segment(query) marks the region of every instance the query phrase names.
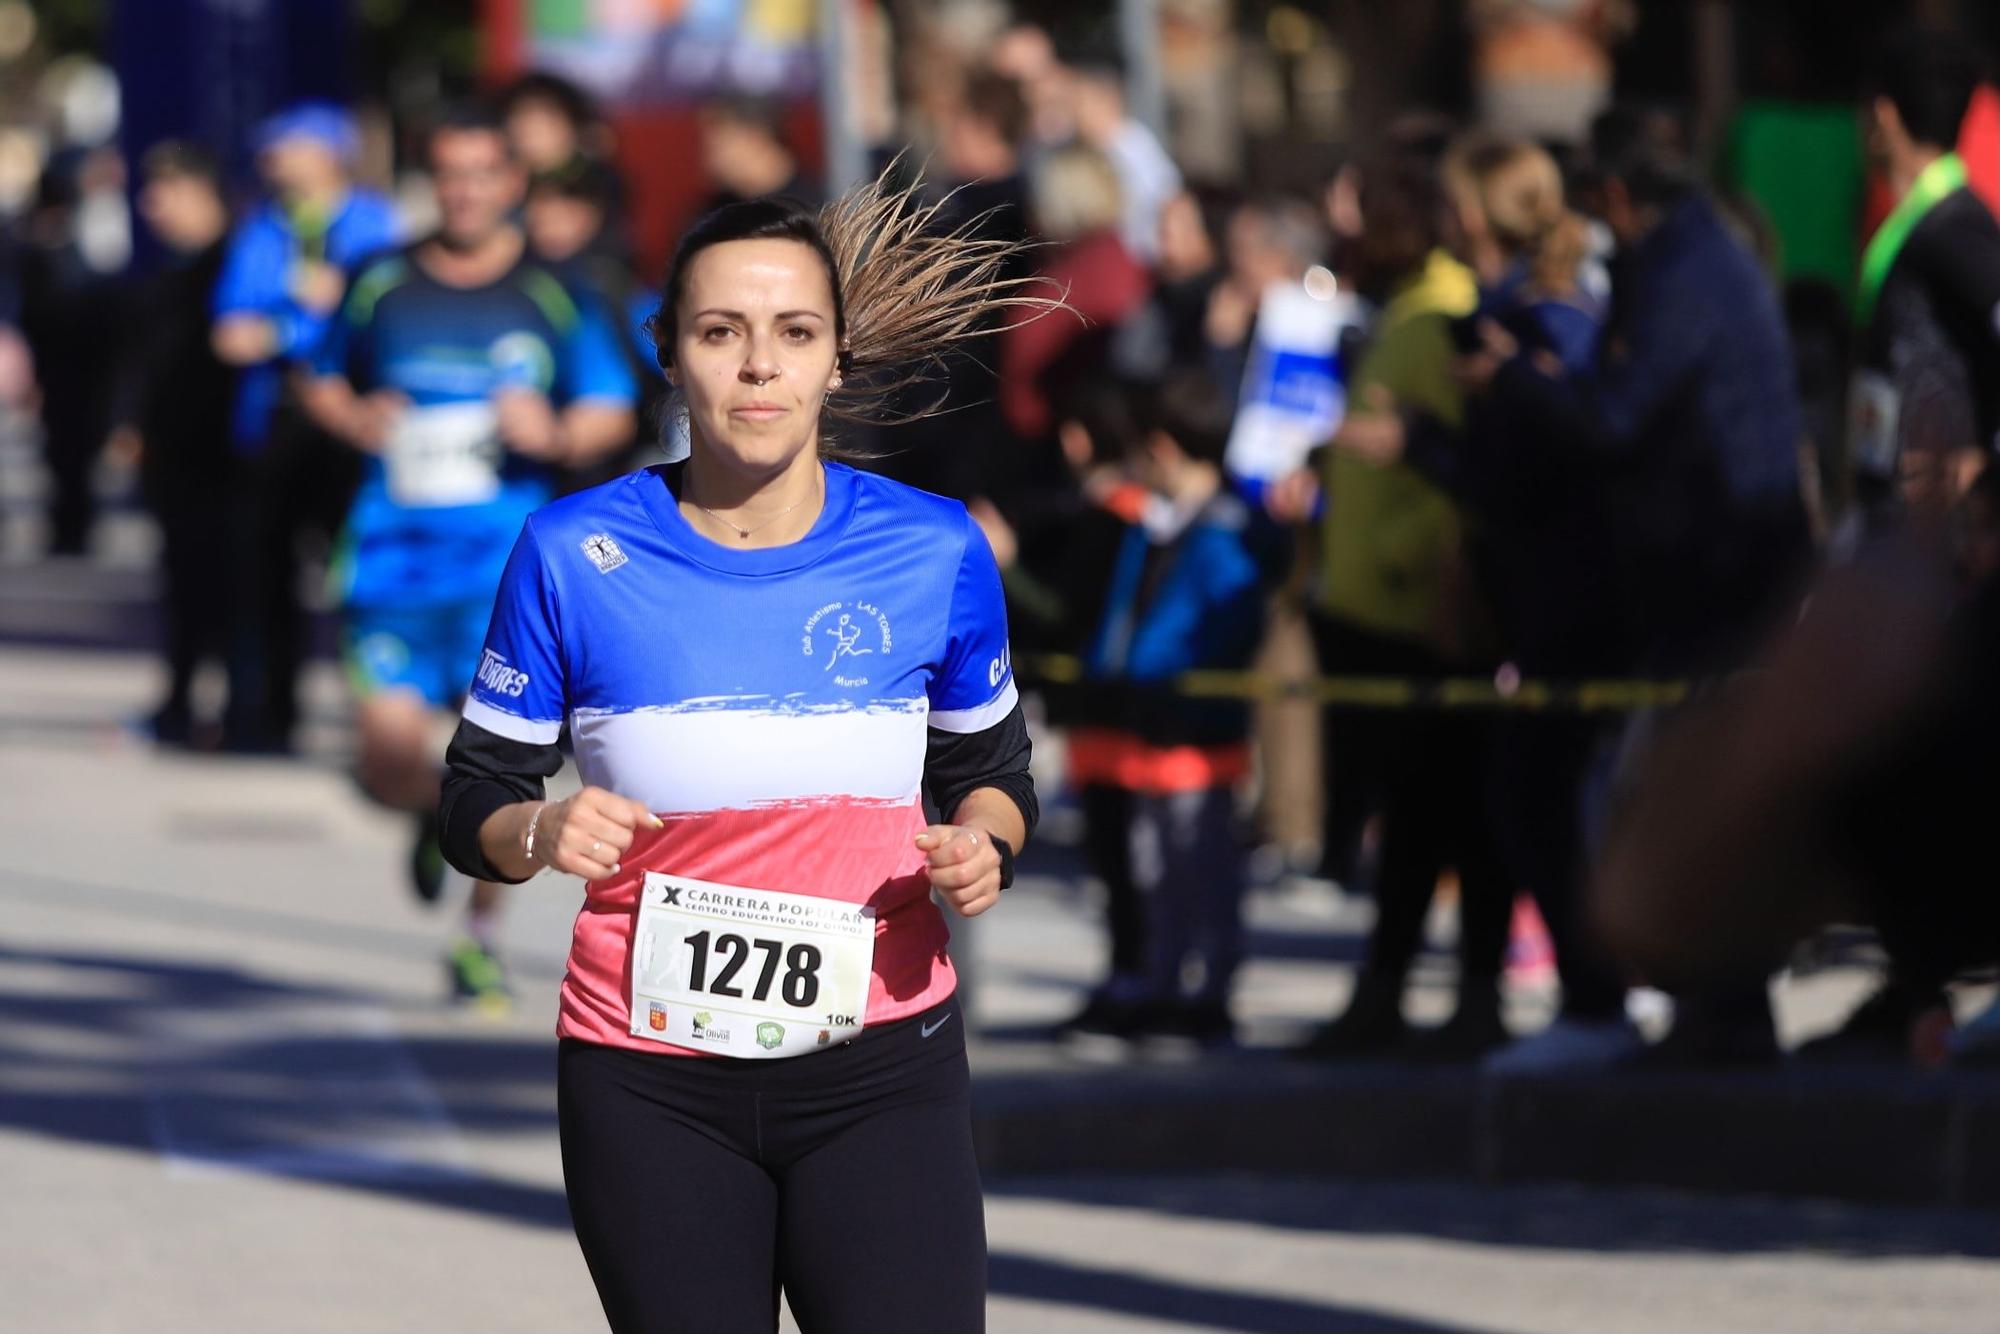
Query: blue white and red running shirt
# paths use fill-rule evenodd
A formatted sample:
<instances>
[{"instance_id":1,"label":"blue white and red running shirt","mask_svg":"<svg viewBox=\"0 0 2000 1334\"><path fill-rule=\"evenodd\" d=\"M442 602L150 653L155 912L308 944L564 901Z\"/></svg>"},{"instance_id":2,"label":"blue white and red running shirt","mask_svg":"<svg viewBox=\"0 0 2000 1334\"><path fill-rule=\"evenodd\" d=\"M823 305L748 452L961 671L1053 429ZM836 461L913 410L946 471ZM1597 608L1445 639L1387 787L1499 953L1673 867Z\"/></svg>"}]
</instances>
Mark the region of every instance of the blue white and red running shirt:
<instances>
[{"instance_id":1,"label":"blue white and red running shirt","mask_svg":"<svg viewBox=\"0 0 2000 1334\"><path fill-rule=\"evenodd\" d=\"M975 734L1005 720L1017 705L999 575L988 545L962 505L829 462L823 511L803 540L782 547L741 550L705 538L687 523L661 469L650 469L558 501L531 516L511 553L464 720L515 742L547 746L568 723L582 781L640 801L666 822L662 831L641 831L615 877L592 883L577 921L561 1002L560 1035L643 1050L679 1052L629 1033L629 956L639 887L645 871L874 905L878 915L867 1024L919 1013L954 990L944 925L914 838L926 825L921 796L928 728Z\"/></svg>"}]
</instances>

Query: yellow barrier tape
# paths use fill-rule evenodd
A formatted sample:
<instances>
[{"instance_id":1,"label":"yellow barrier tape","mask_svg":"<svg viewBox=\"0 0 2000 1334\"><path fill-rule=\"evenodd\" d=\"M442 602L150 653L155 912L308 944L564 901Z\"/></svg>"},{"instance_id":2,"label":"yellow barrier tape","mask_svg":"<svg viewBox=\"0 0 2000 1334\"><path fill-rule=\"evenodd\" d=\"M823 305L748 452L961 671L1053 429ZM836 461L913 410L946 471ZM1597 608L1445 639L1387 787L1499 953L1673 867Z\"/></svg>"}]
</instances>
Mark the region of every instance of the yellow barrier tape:
<instances>
[{"instance_id":1,"label":"yellow barrier tape","mask_svg":"<svg viewBox=\"0 0 2000 1334\"><path fill-rule=\"evenodd\" d=\"M1191 698L1261 700L1307 698L1334 707L1388 710L1475 710L1580 713L1630 712L1685 703L1697 685L1691 680L1604 679L1569 681L1517 680L1502 684L1497 678L1453 677L1327 676L1291 680L1247 671L1204 670L1186 673L1148 687ZM1021 656L1015 662L1026 683L1073 684L1086 680L1082 662L1073 655L1041 654Z\"/></svg>"}]
</instances>

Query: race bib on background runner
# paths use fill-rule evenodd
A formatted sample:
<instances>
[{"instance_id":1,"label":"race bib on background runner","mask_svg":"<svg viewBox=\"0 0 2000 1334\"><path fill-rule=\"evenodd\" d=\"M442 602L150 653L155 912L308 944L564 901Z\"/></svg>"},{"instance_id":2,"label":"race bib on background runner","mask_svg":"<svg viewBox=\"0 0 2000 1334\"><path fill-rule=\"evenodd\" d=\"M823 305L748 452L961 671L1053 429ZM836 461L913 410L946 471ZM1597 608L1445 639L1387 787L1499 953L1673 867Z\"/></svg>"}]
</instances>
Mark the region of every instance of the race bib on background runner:
<instances>
[{"instance_id":1,"label":"race bib on background runner","mask_svg":"<svg viewBox=\"0 0 2000 1334\"><path fill-rule=\"evenodd\" d=\"M803 1055L855 1037L862 1029L871 978L876 921L872 907L809 895L757 890L649 872L644 877L634 935L630 1031L634 1036L745 1059Z\"/></svg>"},{"instance_id":2,"label":"race bib on background runner","mask_svg":"<svg viewBox=\"0 0 2000 1334\"><path fill-rule=\"evenodd\" d=\"M409 409L396 422L383 455L388 492L396 504L412 508L470 505L489 502L499 495L502 448L498 438L496 409L488 402L471 402Z\"/></svg>"}]
</instances>

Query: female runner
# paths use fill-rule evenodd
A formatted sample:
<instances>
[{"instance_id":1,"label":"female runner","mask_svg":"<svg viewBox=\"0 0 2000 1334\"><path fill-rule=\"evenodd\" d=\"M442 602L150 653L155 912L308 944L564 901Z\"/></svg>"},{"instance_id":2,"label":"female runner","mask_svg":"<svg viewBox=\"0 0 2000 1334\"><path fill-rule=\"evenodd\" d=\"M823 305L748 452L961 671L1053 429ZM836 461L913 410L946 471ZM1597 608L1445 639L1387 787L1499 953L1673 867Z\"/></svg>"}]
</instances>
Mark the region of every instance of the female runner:
<instances>
[{"instance_id":1,"label":"female runner","mask_svg":"<svg viewBox=\"0 0 2000 1334\"><path fill-rule=\"evenodd\" d=\"M613 1330L723 1334L776 1329L780 1287L806 1334L956 1334L983 1329L986 1254L961 1016L937 896L967 918L994 906L1037 814L994 560L963 507L832 461L821 427L827 414L868 421L999 306L1055 306L998 274L1008 246L934 230L934 214L877 183L813 215L779 202L738 203L707 216L681 241L653 327L660 362L687 410L691 456L561 500L531 517L514 548L449 765L441 816L447 856L475 878L518 882L548 866L588 881L561 994L557 1093L566 1190L578 1237ZM543 799L566 725L585 788L561 802ZM926 823L925 794L946 822Z\"/></svg>"}]
</instances>

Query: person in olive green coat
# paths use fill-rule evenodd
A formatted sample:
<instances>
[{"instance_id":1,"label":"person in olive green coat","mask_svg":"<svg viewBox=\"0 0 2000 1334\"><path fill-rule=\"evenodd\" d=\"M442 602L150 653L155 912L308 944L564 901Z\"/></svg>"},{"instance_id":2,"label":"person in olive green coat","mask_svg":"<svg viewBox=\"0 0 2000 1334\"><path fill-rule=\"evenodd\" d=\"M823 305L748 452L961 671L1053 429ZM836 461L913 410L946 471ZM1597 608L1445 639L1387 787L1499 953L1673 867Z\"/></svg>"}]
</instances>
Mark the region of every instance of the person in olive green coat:
<instances>
[{"instance_id":1,"label":"person in olive green coat","mask_svg":"<svg viewBox=\"0 0 2000 1334\"><path fill-rule=\"evenodd\" d=\"M1459 873L1461 982L1458 1012L1426 1045L1436 1056L1468 1058L1506 1039L1499 1008L1499 986L1512 898L1494 847L1483 799L1486 726L1478 719L1419 713L1329 712L1326 745L1330 799L1370 804L1382 817L1375 928L1349 1009L1308 1043L1308 1051L1329 1056L1382 1052L1406 1041L1400 999L1439 875L1448 866ZM1469 571L1466 522L1452 499L1407 463L1380 464L1337 449L1322 451L1319 477L1324 497L1311 620L1322 672L1430 676L1464 671L1476 657L1480 619ZM1389 402L1459 425L1465 408L1451 372L1456 355L1451 323L1474 312L1479 298L1476 276L1443 247L1446 206L1433 167L1419 162L1390 162L1362 174L1361 285L1383 306L1371 341L1351 377L1349 407L1356 414Z\"/></svg>"}]
</instances>

